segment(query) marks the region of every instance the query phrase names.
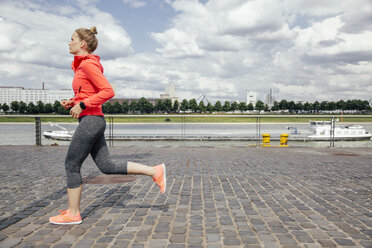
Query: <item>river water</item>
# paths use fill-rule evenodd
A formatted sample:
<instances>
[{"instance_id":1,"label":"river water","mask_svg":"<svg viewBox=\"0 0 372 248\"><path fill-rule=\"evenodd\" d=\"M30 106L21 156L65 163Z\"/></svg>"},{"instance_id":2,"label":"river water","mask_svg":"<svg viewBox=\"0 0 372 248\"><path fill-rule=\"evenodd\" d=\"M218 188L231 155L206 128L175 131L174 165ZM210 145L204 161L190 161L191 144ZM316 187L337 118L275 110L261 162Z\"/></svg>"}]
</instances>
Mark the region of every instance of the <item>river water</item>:
<instances>
[{"instance_id":1,"label":"river water","mask_svg":"<svg viewBox=\"0 0 372 248\"><path fill-rule=\"evenodd\" d=\"M255 139L257 132L257 127L255 123L188 123L184 124L180 123L135 123L131 124L127 123L115 123L113 129L114 137L119 137L147 139L151 139L151 141L136 140L114 141L114 146L128 145L149 146L147 145L158 146L182 145L199 146L254 146L259 143ZM330 141L297 141L311 134L308 123L281 123L271 124L261 123L260 128L260 134L265 133L270 133L272 141L270 145L279 145L280 134L285 133L289 133L289 146L329 147ZM0 123L0 145L35 145L36 143L34 123ZM335 141L335 147L372 147L372 141ZM49 145L54 144L63 145L68 145L70 141L64 141L50 140L42 137L42 145ZM62 130L58 127L43 123L41 132L49 130ZM75 129L77 124L58 124L66 129ZM372 132L372 123L362 123L365 129ZM226 139L231 137L232 140L215 141L214 139ZM109 135L109 129L107 125L106 132L106 137ZM158 139L166 139L169 138L179 140L155 140ZM233 139L243 139L242 138L251 140L238 141Z\"/></svg>"}]
</instances>

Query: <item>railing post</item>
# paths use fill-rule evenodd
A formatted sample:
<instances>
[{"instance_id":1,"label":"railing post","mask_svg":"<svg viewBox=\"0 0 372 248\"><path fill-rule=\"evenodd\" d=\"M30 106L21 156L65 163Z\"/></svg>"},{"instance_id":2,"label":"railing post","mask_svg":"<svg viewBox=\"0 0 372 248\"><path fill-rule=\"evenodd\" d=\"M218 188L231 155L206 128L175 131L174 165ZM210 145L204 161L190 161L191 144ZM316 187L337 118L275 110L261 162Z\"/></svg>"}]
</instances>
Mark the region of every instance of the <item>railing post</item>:
<instances>
[{"instance_id":1,"label":"railing post","mask_svg":"<svg viewBox=\"0 0 372 248\"><path fill-rule=\"evenodd\" d=\"M335 147L335 117L332 117L331 120L330 135L330 147Z\"/></svg>"},{"instance_id":2,"label":"railing post","mask_svg":"<svg viewBox=\"0 0 372 248\"><path fill-rule=\"evenodd\" d=\"M256 120L256 147L260 147L261 145L261 141L260 126L260 118L262 117L257 117Z\"/></svg>"},{"instance_id":3,"label":"railing post","mask_svg":"<svg viewBox=\"0 0 372 248\"><path fill-rule=\"evenodd\" d=\"M41 118L39 117L35 117L35 130L36 140L36 144L37 146L41 146Z\"/></svg>"},{"instance_id":4,"label":"railing post","mask_svg":"<svg viewBox=\"0 0 372 248\"><path fill-rule=\"evenodd\" d=\"M182 146L185 146L185 116L182 116L182 125L181 123L182 127L182 140L183 138Z\"/></svg>"},{"instance_id":5,"label":"railing post","mask_svg":"<svg viewBox=\"0 0 372 248\"><path fill-rule=\"evenodd\" d=\"M113 146L113 117L111 116L108 117L109 123L109 146Z\"/></svg>"}]
</instances>

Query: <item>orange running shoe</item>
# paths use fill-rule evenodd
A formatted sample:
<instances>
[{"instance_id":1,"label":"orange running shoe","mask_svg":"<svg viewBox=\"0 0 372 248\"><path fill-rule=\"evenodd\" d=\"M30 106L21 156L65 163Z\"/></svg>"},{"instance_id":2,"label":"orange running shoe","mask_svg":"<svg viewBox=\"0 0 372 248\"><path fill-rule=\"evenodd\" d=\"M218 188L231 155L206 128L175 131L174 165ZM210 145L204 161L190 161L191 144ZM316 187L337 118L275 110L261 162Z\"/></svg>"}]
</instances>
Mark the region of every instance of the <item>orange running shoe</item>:
<instances>
[{"instance_id":1,"label":"orange running shoe","mask_svg":"<svg viewBox=\"0 0 372 248\"><path fill-rule=\"evenodd\" d=\"M156 170L156 174L154 178L153 176L153 179L157 184L160 188L162 195L166 190L166 169L164 164L162 164L154 167Z\"/></svg>"},{"instance_id":2,"label":"orange running shoe","mask_svg":"<svg viewBox=\"0 0 372 248\"><path fill-rule=\"evenodd\" d=\"M80 213L79 213L76 215L72 215L70 210L68 209L64 210L60 210L58 211L62 214L55 216L49 218L49 222L53 224L63 225L78 224L82 223L82 219Z\"/></svg>"}]
</instances>

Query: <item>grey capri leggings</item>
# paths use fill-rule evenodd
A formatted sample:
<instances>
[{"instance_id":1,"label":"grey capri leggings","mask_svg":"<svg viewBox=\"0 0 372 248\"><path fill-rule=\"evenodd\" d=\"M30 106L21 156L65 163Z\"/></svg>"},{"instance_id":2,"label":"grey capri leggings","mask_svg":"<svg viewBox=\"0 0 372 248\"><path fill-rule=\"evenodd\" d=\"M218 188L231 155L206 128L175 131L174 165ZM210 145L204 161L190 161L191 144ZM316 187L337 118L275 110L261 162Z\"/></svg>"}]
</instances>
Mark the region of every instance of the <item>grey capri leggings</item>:
<instances>
[{"instance_id":1,"label":"grey capri leggings","mask_svg":"<svg viewBox=\"0 0 372 248\"><path fill-rule=\"evenodd\" d=\"M65 167L67 178L67 188L76 188L83 184L80 170L83 162L90 153L98 168L105 174L127 174L127 163L125 160L124 164L116 164L111 160L104 134L106 126L105 120L103 116L89 116L91 115L79 118L79 124L72 138L65 161Z\"/></svg>"}]
</instances>

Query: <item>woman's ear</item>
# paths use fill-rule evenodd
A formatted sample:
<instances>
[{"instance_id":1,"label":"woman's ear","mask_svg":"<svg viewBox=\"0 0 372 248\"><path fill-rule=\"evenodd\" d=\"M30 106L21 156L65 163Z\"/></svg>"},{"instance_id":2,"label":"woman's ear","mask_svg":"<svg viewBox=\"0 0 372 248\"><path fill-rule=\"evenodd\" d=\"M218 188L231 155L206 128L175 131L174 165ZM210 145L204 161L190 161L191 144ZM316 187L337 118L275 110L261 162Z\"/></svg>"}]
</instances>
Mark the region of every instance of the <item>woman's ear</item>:
<instances>
[{"instance_id":1,"label":"woman's ear","mask_svg":"<svg viewBox=\"0 0 372 248\"><path fill-rule=\"evenodd\" d=\"M80 48L86 50L87 50L87 45L86 41L82 40L80 43Z\"/></svg>"}]
</instances>

